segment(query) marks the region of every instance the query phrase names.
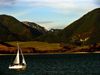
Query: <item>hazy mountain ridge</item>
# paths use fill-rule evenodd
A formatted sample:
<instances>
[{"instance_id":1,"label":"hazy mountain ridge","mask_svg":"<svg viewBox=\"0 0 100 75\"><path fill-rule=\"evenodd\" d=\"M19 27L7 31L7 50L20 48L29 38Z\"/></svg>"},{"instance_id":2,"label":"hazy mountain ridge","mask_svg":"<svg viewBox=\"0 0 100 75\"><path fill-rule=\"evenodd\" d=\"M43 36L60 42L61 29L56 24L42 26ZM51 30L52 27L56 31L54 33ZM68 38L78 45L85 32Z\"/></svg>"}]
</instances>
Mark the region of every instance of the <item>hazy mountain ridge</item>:
<instances>
[{"instance_id":1,"label":"hazy mountain ridge","mask_svg":"<svg viewBox=\"0 0 100 75\"><path fill-rule=\"evenodd\" d=\"M43 33L47 33L47 30L43 27L33 22L22 21L24 22L21 22L28 26L34 28Z\"/></svg>"},{"instance_id":2,"label":"hazy mountain ridge","mask_svg":"<svg viewBox=\"0 0 100 75\"><path fill-rule=\"evenodd\" d=\"M55 29L51 28L49 31L49 32L56 33L57 33L63 29Z\"/></svg>"}]
</instances>

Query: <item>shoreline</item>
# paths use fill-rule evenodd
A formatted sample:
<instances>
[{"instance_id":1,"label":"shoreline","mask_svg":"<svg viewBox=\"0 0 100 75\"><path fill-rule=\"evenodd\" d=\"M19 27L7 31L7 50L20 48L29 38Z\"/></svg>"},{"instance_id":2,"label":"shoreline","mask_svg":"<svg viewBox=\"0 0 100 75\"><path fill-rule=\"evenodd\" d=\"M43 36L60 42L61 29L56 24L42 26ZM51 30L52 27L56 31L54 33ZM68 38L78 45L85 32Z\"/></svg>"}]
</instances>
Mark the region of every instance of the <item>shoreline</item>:
<instances>
[{"instance_id":1,"label":"shoreline","mask_svg":"<svg viewBox=\"0 0 100 75\"><path fill-rule=\"evenodd\" d=\"M64 53L24 53L24 55L33 55L46 54L79 54L92 53L100 53L100 51L96 51L98 52L76 52ZM0 54L1 55L17 55L15 54Z\"/></svg>"}]
</instances>

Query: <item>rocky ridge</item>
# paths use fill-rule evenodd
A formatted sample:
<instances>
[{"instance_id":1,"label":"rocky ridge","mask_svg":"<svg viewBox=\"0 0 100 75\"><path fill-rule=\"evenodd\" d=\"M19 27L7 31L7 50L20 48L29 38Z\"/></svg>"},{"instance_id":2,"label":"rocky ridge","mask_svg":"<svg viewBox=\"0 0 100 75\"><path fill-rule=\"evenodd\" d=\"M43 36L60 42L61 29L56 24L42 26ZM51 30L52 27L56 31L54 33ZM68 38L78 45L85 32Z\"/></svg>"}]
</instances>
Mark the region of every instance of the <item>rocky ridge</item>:
<instances>
[{"instance_id":1,"label":"rocky ridge","mask_svg":"<svg viewBox=\"0 0 100 75\"><path fill-rule=\"evenodd\" d=\"M24 22L21 22L28 26L34 28L43 33L47 33L47 30L43 27L33 22L22 21Z\"/></svg>"}]
</instances>

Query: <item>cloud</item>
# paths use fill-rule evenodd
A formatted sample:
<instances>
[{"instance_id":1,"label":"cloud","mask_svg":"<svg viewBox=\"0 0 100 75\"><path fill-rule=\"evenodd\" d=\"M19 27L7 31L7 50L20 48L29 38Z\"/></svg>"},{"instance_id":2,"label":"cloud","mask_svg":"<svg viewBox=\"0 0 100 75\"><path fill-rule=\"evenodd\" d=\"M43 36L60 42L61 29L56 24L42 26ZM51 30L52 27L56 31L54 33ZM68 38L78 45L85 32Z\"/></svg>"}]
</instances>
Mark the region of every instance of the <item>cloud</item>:
<instances>
[{"instance_id":1,"label":"cloud","mask_svg":"<svg viewBox=\"0 0 100 75\"><path fill-rule=\"evenodd\" d=\"M49 3L45 6L47 6L55 8L64 8L62 9L67 8L71 8L76 6L76 4L72 3L68 3L62 2L60 3Z\"/></svg>"},{"instance_id":2,"label":"cloud","mask_svg":"<svg viewBox=\"0 0 100 75\"><path fill-rule=\"evenodd\" d=\"M11 3L15 3L16 0L0 0L0 3L3 4Z\"/></svg>"},{"instance_id":3,"label":"cloud","mask_svg":"<svg viewBox=\"0 0 100 75\"><path fill-rule=\"evenodd\" d=\"M58 25L54 26L53 24L53 26L49 25L44 27L48 30L52 29L50 28L57 29L62 29L68 26L66 25Z\"/></svg>"},{"instance_id":4,"label":"cloud","mask_svg":"<svg viewBox=\"0 0 100 75\"><path fill-rule=\"evenodd\" d=\"M38 6L42 7L40 6L44 7L42 6L47 7L60 8L70 8L77 7L77 6L85 3L89 4L88 3L95 1L95 3L99 4L100 2L99 0L0 0L0 5L5 5L6 6L11 5L24 6L31 6L29 7L34 6ZM18 2L18 3L17 4L17 2Z\"/></svg>"},{"instance_id":5,"label":"cloud","mask_svg":"<svg viewBox=\"0 0 100 75\"><path fill-rule=\"evenodd\" d=\"M18 17L24 15L33 11L35 9L27 9L29 10L25 10L21 12L14 14L12 14L13 16Z\"/></svg>"},{"instance_id":6,"label":"cloud","mask_svg":"<svg viewBox=\"0 0 100 75\"><path fill-rule=\"evenodd\" d=\"M100 8L100 0L94 0L94 2L98 5L99 5Z\"/></svg>"},{"instance_id":7,"label":"cloud","mask_svg":"<svg viewBox=\"0 0 100 75\"><path fill-rule=\"evenodd\" d=\"M40 21L42 22L36 22L38 23L43 24L52 23L56 21Z\"/></svg>"},{"instance_id":8,"label":"cloud","mask_svg":"<svg viewBox=\"0 0 100 75\"><path fill-rule=\"evenodd\" d=\"M80 8L80 6L86 6L87 5L93 4L94 0L16 0L17 2L16 3L15 6L23 6L23 7L36 7L37 8L37 7L44 7L47 8L47 7L50 7L50 8L55 8L59 10L59 9L68 9L68 8L73 9L74 8L77 9L77 8ZM95 3L97 3L98 4L98 2L100 2L99 0L95 0ZM8 0L8 1L15 1L15 0ZM66 13L66 11L63 11L64 13ZM14 2L13 3L14 4ZM6 0L7 1L7 0ZM86 8L87 9L87 8Z\"/></svg>"},{"instance_id":9,"label":"cloud","mask_svg":"<svg viewBox=\"0 0 100 75\"><path fill-rule=\"evenodd\" d=\"M76 9L81 7L79 6L84 6L88 5L92 4L90 5L94 4L94 2L93 4L94 0L16 0L19 1L19 4L16 5L22 6L33 7L31 6L35 7L33 6L40 7L48 7L60 9L61 8L63 9L68 8L66 9L71 8L69 9L73 8L77 8ZM99 0L94 1L96 2L100 2ZM64 10L64 12L65 12L65 11Z\"/></svg>"},{"instance_id":10,"label":"cloud","mask_svg":"<svg viewBox=\"0 0 100 75\"><path fill-rule=\"evenodd\" d=\"M7 8L11 6L9 5L14 5L16 1L17 0L0 0L0 7Z\"/></svg>"},{"instance_id":11,"label":"cloud","mask_svg":"<svg viewBox=\"0 0 100 75\"><path fill-rule=\"evenodd\" d=\"M92 0L87 0L89 1L85 0L18 0L18 1L31 2L74 2L78 1L83 2L94 1Z\"/></svg>"},{"instance_id":12,"label":"cloud","mask_svg":"<svg viewBox=\"0 0 100 75\"><path fill-rule=\"evenodd\" d=\"M12 2L16 0L14 0L0 0L6 2Z\"/></svg>"},{"instance_id":13,"label":"cloud","mask_svg":"<svg viewBox=\"0 0 100 75\"><path fill-rule=\"evenodd\" d=\"M62 29L66 27L68 25L57 25L59 26L54 26L51 28L56 29Z\"/></svg>"},{"instance_id":14,"label":"cloud","mask_svg":"<svg viewBox=\"0 0 100 75\"><path fill-rule=\"evenodd\" d=\"M83 5L71 7L63 8L58 10L54 10L53 12L60 13L68 15L73 15L71 16L76 15L80 15L80 16L87 13L88 12L96 8L97 8L97 6L93 4L94 5L90 5L86 4L85 6Z\"/></svg>"}]
</instances>

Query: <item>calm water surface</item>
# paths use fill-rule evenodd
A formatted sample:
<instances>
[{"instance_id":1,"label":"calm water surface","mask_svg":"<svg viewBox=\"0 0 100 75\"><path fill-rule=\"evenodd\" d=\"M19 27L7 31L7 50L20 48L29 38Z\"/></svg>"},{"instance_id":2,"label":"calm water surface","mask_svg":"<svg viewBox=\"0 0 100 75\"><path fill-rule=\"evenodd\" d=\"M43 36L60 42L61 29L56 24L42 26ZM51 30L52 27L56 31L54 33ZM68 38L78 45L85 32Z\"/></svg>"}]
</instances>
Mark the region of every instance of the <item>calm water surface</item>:
<instances>
[{"instance_id":1,"label":"calm water surface","mask_svg":"<svg viewBox=\"0 0 100 75\"><path fill-rule=\"evenodd\" d=\"M0 56L0 75L100 75L100 53L91 53L89 54L46 54L42 55L44 54L38 55L25 55L25 57L27 64L27 68L24 70L18 70L20 71L13 70L9 70L8 67L11 61L12 57L12 55L10 55Z\"/></svg>"}]
</instances>

